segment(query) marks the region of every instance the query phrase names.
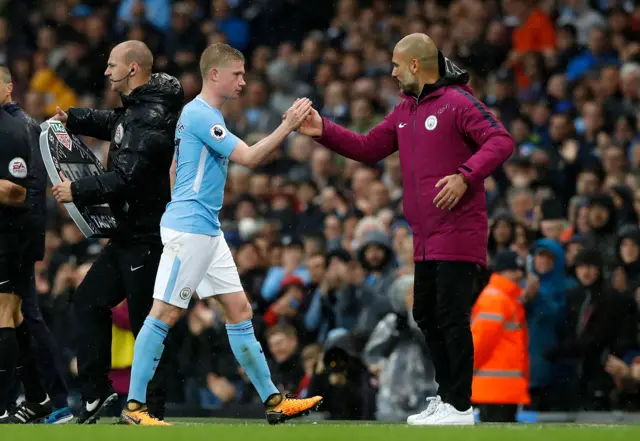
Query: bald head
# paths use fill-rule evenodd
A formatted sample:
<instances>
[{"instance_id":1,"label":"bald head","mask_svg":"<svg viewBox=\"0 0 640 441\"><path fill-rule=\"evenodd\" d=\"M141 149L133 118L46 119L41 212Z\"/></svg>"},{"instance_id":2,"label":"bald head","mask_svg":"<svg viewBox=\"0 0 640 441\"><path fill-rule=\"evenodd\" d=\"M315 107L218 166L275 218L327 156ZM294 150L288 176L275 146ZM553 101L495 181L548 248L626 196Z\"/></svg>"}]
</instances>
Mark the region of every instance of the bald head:
<instances>
[{"instance_id":1,"label":"bald head","mask_svg":"<svg viewBox=\"0 0 640 441\"><path fill-rule=\"evenodd\" d=\"M403 92L414 95L419 95L424 85L433 83L439 79L438 60L438 48L430 37L422 33L414 33L408 35L398 42L394 50L392 59L393 69L392 75L397 79Z\"/></svg>"},{"instance_id":2,"label":"bald head","mask_svg":"<svg viewBox=\"0 0 640 441\"><path fill-rule=\"evenodd\" d=\"M149 48L144 42L135 40L129 40L118 45L113 49L113 53L118 53L126 64L130 64L135 63L139 65L142 73L151 74L153 63L153 56Z\"/></svg>"},{"instance_id":3,"label":"bald head","mask_svg":"<svg viewBox=\"0 0 640 441\"><path fill-rule=\"evenodd\" d=\"M148 82L151 77L153 62L153 55L145 43L135 40L131 40L122 43L114 47L109 56L107 68L104 75L108 77L111 83L111 90L125 94L129 94L134 89Z\"/></svg>"},{"instance_id":4,"label":"bald head","mask_svg":"<svg viewBox=\"0 0 640 441\"><path fill-rule=\"evenodd\" d=\"M437 65L438 50L435 44L431 38L425 34L421 33L414 33L405 37L398 42L394 50L408 59L417 59L422 64L427 64L423 68L433 67L433 64Z\"/></svg>"}]
</instances>

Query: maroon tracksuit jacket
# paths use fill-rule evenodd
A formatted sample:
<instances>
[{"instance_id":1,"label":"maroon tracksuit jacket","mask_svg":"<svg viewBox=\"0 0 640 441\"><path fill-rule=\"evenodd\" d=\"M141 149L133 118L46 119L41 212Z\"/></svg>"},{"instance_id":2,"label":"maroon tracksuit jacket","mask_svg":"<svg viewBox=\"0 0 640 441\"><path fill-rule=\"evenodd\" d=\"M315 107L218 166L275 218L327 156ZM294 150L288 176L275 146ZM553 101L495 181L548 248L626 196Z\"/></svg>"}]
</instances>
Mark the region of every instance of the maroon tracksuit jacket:
<instances>
[{"instance_id":1,"label":"maroon tracksuit jacket","mask_svg":"<svg viewBox=\"0 0 640 441\"><path fill-rule=\"evenodd\" d=\"M375 164L399 149L403 179L403 205L405 215L413 231L415 261L433 260L474 262L486 267L488 226L484 188L484 180L511 156L514 149L514 141L503 125L490 114L485 105L476 99L467 85L469 75L440 54L441 79L433 85L427 85L419 97L402 95L404 99L384 120L365 135L356 134L323 118L323 134L315 140L343 156L368 164ZM432 201L441 189L434 186L440 179L457 172L463 174L471 184L465 194L453 210L440 210Z\"/></svg>"}]
</instances>

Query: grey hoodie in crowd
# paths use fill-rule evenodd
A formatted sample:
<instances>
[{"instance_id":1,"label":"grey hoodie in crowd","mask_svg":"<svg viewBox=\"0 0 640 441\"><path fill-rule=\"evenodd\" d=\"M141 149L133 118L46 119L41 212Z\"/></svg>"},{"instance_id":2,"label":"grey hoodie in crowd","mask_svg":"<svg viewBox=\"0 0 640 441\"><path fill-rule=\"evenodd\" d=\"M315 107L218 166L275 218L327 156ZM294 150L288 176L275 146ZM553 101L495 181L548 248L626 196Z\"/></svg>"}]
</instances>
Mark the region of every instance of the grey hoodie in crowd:
<instances>
[{"instance_id":1,"label":"grey hoodie in crowd","mask_svg":"<svg viewBox=\"0 0 640 441\"><path fill-rule=\"evenodd\" d=\"M395 277L395 270L393 266L391 239L384 233L379 231L372 231L367 233L358 252L358 259L365 268L366 274L364 282L360 286L348 285L343 287L338 294L336 307L337 315L336 327L341 328L362 330L370 333L381 319L388 313L392 311L389 293ZM371 272L367 270L364 260L365 251L367 247L374 244L382 247L387 253L381 269L381 276L374 278Z\"/></svg>"},{"instance_id":2,"label":"grey hoodie in crowd","mask_svg":"<svg viewBox=\"0 0 640 441\"><path fill-rule=\"evenodd\" d=\"M422 335L405 303L405 296L414 279L413 275L406 275L397 279L393 284L390 291L390 298L393 311L385 316L377 325L365 347L363 357L367 366L378 365L382 368L379 375L379 390L376 399L377 403L376 420L405 420L409 415L420 411L425 405L426 398L435 395L438 386L435 380L435 372Z\"/></svg>"}]
</instances>

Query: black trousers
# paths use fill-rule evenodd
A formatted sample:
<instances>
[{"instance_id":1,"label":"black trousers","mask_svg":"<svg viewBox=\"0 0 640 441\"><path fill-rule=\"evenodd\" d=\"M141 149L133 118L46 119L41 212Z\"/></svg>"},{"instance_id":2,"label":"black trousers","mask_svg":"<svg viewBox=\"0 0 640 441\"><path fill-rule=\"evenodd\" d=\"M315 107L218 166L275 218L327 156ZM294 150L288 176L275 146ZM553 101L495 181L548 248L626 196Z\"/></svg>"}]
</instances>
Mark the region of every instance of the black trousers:
<instances>
[{"instance_id":1,"label":"black trousers","mask_svg":"<svg viewBox=\"0 0 640 441\"><path fill-rule=\"evenodd\" d=\"M509 423L516 422L516 417L518 409L518 405L512 404L482 404L478 405L480 413L480 420L484 423Z\"/></svg>"},{"instance_id":2,"label":"black trousers","mask_svg":"<svg viewBox=\"0 0 640 441\"><path fill-rule=\"evenodd\" d=\"M452 405L459 411L466 411L470 406L474 359L474 350L470 324L470 319L475 278L478 270L476 263L445 261L428 261L415 263L414 298L413 315L416 322L424 334L434 366L436 379L439 386L438 393L444 401Z\"/></svg>"},{"instance_id":3,"label":"black trousers","mask_svg":"<svg viewBox=\"0 0 640 441\"><path fill-rule=\"evenodd\" d=\"M78 328L78 372L84 401L92 401L111 392L111 385L108 374L111 369L111 309L127 298L128 302L130 320L133 334L137 336L152 306L155 279L163 246L159 239L157 243L127 243L112 241L106 245L74 294L73 300ZM151 413L159 417L164 417L164 404L166 400L167 358L163 356L148 389L147 404Z\"/></svg>"},{"instance_id":4,"label":"black trousers","mask_svg":"<svg viewBox=\"0 0 640 441\"><path fill-rule=\"evenodd\" d=\"M63 366L58 345L44 320L38 304L38 296L35 286L35 275L32 269L28 291L19 294L22 299L21 311L35 343L32 347L37 351L36 359L41 380L44 388L51 398L54 407L58 408L67 407L68 390L65 378L66 370Z\"/></svg>"}]
</instances>

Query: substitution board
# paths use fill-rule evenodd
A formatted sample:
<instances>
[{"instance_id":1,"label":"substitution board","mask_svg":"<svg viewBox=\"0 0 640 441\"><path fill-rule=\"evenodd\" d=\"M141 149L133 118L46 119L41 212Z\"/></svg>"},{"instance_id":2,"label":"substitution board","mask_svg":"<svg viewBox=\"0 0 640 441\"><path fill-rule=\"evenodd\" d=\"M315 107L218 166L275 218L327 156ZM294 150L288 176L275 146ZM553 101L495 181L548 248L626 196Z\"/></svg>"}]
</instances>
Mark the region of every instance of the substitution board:
<instances>
[{"instance_id":1,"label":"substitution board","mask_svg":"<svg viewBox=\"0 0 640 441\"><path fill-rule=\"evenodd\" d=\"M53 120L47 120L40 125L42 131L40 135L40 150L49 178L54 185L61 183L60 172L72 181L88 176L102 175L105 171L100 162L90 149L76 136L68 131L61 122ZM97 238L110 237L117 227L116 221L108 204L85 206L78 206L72 202L64 204L70 216L85 236Z\"/></svg>"}]
</instances>

